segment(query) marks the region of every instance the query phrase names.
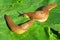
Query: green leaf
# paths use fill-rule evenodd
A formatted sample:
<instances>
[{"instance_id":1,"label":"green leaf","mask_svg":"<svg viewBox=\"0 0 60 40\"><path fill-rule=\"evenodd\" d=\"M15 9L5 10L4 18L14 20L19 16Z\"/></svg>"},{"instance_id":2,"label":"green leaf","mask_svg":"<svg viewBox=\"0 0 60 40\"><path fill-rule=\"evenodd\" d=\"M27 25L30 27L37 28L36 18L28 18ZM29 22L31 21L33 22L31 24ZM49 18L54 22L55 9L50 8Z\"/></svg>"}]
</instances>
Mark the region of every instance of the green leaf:
<instances>
[{"instance_id":1,"label":"green leaf","mask_svg":"<svg viewBox=\"0 0 60 40\"><path fill-rule=\"evenodd\" d=\"M58 37L57 39L53 32L51 32L50 27L58 31L60 31L60 29L57 28L60 28L59 25L60 27L60 8L59 10L60 6L60 1L59 0L55 1L57 0L0 0L0 40L58 40ZM17 25L25 22L28 20L29 20L29 18L21 17L23 16L18 17L19 13L18 12L22 13L27 12L33 12L38 8L42 6L44 6L48 4L49 5L50 4L54 4L52 3L57 3L58 6L50 11L50 13L49 17L47 21L43 23L37 22L37 21L33 24L31 26L28 30L29 31L24 32L26 33L21 34L17 34L13 32L10 30L9 29L6 24L4 17L5 14L10 16L12 19ZM45 29L46 26L46 31ZM50 34L51 33L53 34Z\"/></svg>"}]
</instances>

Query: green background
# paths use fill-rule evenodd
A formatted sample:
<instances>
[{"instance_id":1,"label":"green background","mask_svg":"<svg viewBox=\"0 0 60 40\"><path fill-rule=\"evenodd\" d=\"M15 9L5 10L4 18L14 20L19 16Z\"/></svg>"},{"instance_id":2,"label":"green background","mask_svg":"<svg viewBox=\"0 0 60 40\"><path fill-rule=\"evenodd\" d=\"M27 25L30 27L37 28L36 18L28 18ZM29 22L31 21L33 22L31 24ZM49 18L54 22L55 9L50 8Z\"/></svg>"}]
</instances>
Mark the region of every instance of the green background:
<instances>
[{"instance_id":1,"label":"green background","mask_svg":"<svg viewBox=\"0 0 60 40\"><path fill-rule=\"evenodd\" d=\"M60 39L60 0L0 0L0 40L60 40L59 37ZM49 17L47 21L43 23L41 23L37 21L34 22L34 25L33 23L29 29L27 29L29 30L22 34L17 34L9 30L9 29L6 24L4 17L5 14L10 16L12 19L16 24L20 24L25 22L30 19L22 16L18 17L19 14L20 13L29 12L33 12L38 8L42 6L49 5L50 4L57 4L57 7L53 9L49 12ZM50 29L52 28L55 32L54 32ZM19 12L19 13L18 13L18 12Z\"/></svg>"}]
</instances>

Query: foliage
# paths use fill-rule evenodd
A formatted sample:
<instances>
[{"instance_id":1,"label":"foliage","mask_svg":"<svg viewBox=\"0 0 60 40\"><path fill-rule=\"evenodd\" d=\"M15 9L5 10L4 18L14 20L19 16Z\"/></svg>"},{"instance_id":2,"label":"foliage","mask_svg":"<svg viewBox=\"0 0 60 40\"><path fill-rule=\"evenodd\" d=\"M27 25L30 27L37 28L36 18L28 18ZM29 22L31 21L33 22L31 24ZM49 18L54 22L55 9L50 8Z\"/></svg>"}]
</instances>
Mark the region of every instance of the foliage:
<instances>
[{"instance_id":1,"label":"foliage","mask_svg":"<svg viewBox=\"0 0 60 40\"><path fill-rule=\"evenodd\" d=\"M59 35L60 35L59 31L60 32L60 9L59 8L60 8L60 0L0 0L0 40L60 40L59 38L60 38L60 36ZM13 20L17 24L21 24L21 23L24 23L26 21L29 20L29 18L26 18L21 16L20 17L18 17L19 13L24 13L24 12L34 12L38 8L42 6L49 5L49 4L57 4L57 7L51 10L50 13L48 20L45 22L44 23L41 23L37 21L36 22L34 22L34 24L32 24L31 28L27 31L26 32L20 35L20 34L17 34L9 30L5 22L4 16L6 14L9 15ZM51 30L52 28L53 30ZM18 12L20 12L18 13ZM58 35L59 34L59 35Z\"/></svg>"}]
</instances>

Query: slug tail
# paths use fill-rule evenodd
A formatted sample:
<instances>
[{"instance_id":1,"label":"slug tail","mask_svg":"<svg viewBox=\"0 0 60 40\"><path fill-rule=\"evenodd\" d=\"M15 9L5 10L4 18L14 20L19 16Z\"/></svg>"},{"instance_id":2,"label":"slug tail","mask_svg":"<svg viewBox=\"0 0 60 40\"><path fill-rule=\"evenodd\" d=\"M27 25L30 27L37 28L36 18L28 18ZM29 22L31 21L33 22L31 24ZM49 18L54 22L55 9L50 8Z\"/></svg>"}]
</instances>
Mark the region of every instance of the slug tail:
<instances>
[{"instance_id":1,"label":"slug tail","mask_svg":"<svg viewBox=\"0 0 60 40\"><path fill-rule=\"evenodd\" d=\"M49 11L57 6L57 4L51 4L46 6L42 9L45 10Z\"/></svg>"}]
</instances>

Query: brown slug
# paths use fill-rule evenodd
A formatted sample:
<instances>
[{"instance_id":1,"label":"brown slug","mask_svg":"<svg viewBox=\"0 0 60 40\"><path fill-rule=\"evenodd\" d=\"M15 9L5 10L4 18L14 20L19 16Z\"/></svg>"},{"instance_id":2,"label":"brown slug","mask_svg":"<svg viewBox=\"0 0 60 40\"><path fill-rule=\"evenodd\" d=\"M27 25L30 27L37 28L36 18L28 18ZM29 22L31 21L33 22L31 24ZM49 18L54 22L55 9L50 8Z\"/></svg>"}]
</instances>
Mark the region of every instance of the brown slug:
<instances>
[{"instance_id":1,"label":"brown slug","mask_svg":"<svg viewBox=\"0 0 60 40\"><path fill-rule=\"evenodd\" d=\"M8 25L10 29L14 32L18 34L21 34L28 30L35 20L37 20L41 22L45 22L48 18L49 14L49 12L52 8L56 7L56 4L53 4L45 6L42 10L41 10L33 12L25 13L23 15L32 19L27 22L23 24L19 25L19 26L14 23L9 16L5 15L5 18Z\"/></svg>"},{"instance_id":2,"label":"brown slug","mask_svg":"<svg viewBox=\"0 0 60 40\"><path fill-rule=\"evenodd\" d=\"M31 25L33 24L34 20L33 19L21 25L19 25L19 26L14 23L9 16L5 15L6 22L11 30L16 33L19 34L21 34L28 30Z\"/></svg>"},{"instance_id":3,"label":"brown slug","mask_svg":"<svg viewBox=\"0 0 60 40\"><path fill-rule=\"evenodd\" d=\"M23 15L32 19L35 19L41 22L45 22L48 18L49 14L49 12L52 8L56 7L56 4L52 4L48 5L42 8L44 9L37 11L33 12L25 13Z\"/></svg>"}]
</instances>

